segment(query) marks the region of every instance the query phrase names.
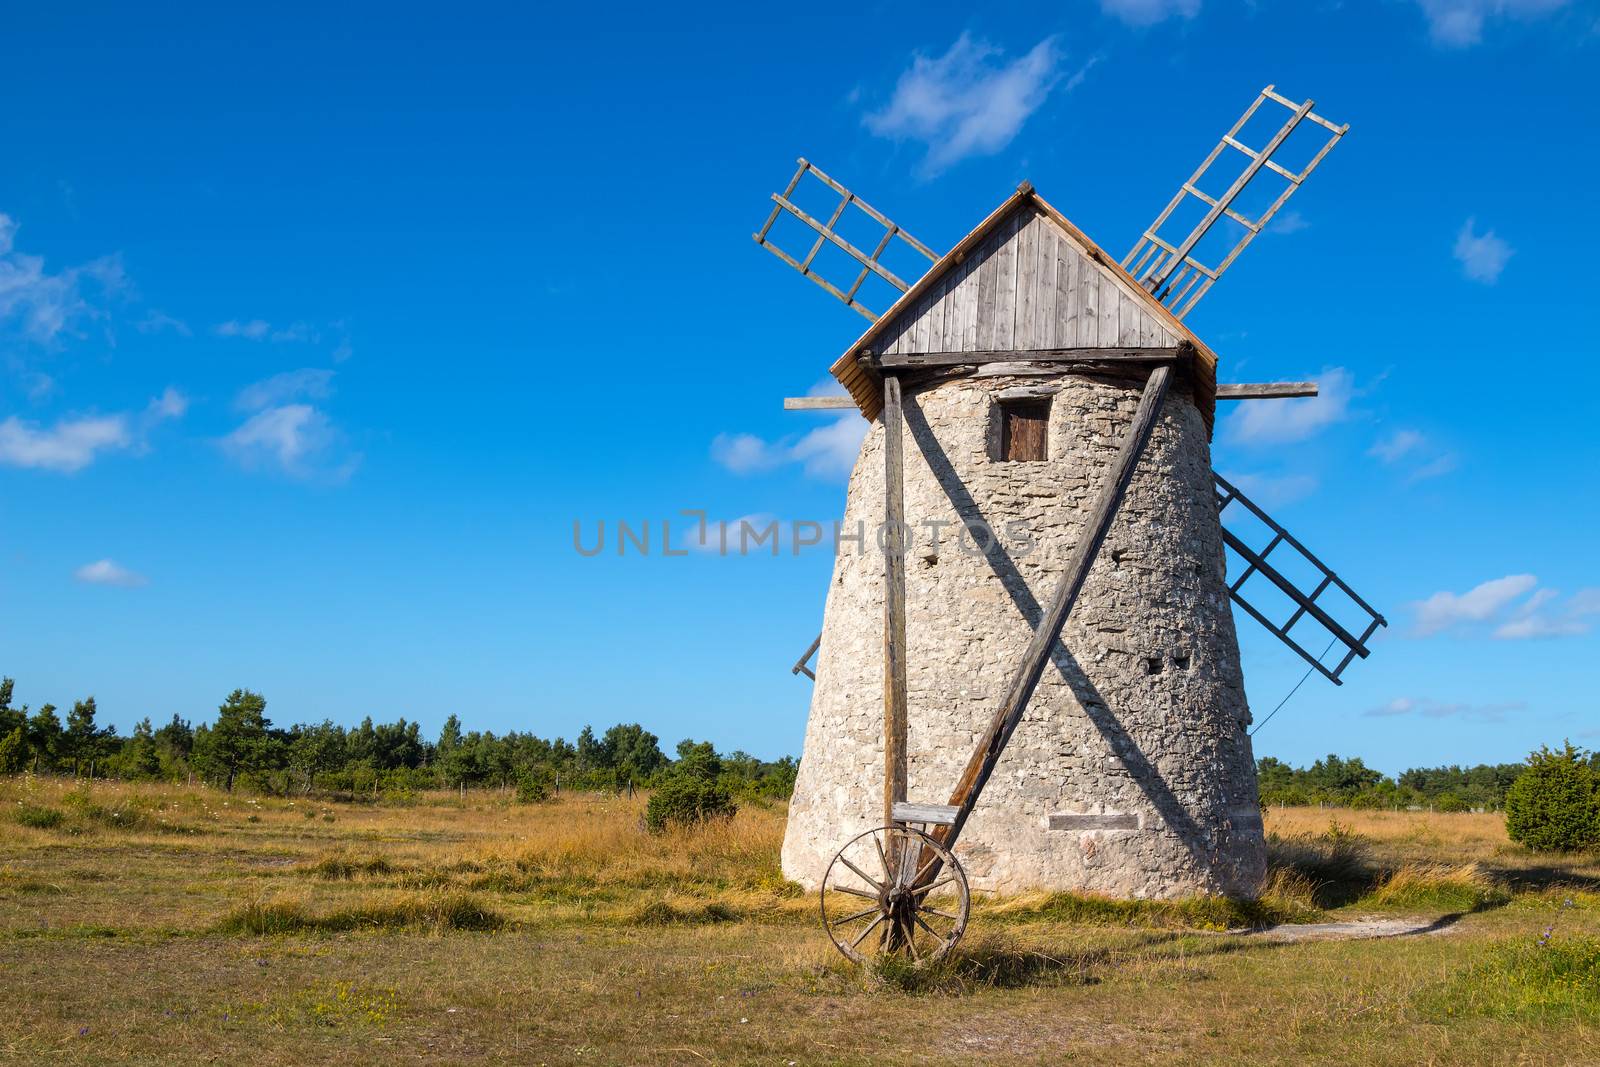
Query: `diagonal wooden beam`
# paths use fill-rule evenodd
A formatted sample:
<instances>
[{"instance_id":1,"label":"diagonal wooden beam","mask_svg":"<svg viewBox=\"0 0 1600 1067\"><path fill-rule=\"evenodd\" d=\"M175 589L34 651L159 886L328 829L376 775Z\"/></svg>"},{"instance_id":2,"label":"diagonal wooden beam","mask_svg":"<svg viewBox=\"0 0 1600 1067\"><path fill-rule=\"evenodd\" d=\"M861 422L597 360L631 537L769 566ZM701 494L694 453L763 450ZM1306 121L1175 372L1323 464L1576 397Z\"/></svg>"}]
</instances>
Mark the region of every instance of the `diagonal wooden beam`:
<instances>
[{"instance_id":1,"label":"diagonal wooden beam","mask_svg":"<svg viewBox=\"0 0 1600 1067\"><path fill-rule=\"evenodd\" d=\"M1052 650L1079 595L1126 492L1138 462L1147 445L1167 393L1172 372L1169 364L1161 364L1152 371L1133 419L1078 542L999 707L972 754L948 803L958 809L951 823L935 829L934 838L952 848L1022 716L1049 661Z\"/></svg>"}]
</instances>

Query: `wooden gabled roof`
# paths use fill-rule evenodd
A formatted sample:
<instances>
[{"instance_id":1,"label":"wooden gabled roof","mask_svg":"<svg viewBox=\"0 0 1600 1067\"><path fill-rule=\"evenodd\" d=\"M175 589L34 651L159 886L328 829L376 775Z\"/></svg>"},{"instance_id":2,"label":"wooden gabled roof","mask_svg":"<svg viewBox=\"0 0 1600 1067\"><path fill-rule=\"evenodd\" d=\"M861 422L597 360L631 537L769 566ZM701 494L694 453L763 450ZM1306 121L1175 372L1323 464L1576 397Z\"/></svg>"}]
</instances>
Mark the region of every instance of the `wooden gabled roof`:
<instances>
[{"instance_id":1,"label":"wooden gabled roof","mask_svg":"<svg viewBox=\"0 0 1600 1067\"><path fill-rule=\"evenodd\" d=\"M963 286L977 287L979 271L999 268L977 267L1022 233L1035 218L1049 227L1048 237L1063 256L1087 267L1098 282L1103 298L1128 309L1123 318L1137 320L1146 343L1184 343L1195 350L1191 371L1195 401L1210 428L1214 417L1217 361L1216 354L1116 262L1025 182L937 262L832 365L831 373L847 389L866 419L875 419L882 408L881 379L860 365L862 354L921 350L914 341L921 318ZM967 322L962 344L936 338L926 342L936 350L1012 349L1022 352L1035 348L1128 344L1128 323L1123 324L1124 336L1060 344L1046 339L1046 334L1058 334L1062 324L1053 321L1056 309L1034 309L1029 322L1038 328L1013 330L1009 319L998 328L995 343L978 344L981 331L996 329L991 323ZM1015 316L1028 295L1023 291L1007 303L1005 294L985 307L969 299L966 308L978 306L977 316ZM1012 270L1007 284L1015 285L1025 272ZM1053 319L1038 327L1041 316Z\"/></svg>"}]
</instances>

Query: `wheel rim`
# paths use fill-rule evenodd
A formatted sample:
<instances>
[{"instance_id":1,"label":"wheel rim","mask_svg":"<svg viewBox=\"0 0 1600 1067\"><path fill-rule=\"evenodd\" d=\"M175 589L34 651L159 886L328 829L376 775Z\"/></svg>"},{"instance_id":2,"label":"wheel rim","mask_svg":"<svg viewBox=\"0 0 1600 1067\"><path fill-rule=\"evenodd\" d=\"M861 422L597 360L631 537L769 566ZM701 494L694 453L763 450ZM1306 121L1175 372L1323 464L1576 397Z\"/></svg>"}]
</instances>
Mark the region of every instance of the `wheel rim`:
<instances>
[{"instance_id":1,"label":"wheel rim","mask_svg":"<svg viewBox=\"0 0 1600 1067\"><path fill-rule=\"evenodd\" d=\"M861 964L889 955L900 956L919 966L943 957L962 938L968 918L970 901L966 874L950 851L927 834L900 825L872 829L855 837L836 853L826 872L820 893L822 921L830 940L843 955Z\"/></svg>"}]
</instances>

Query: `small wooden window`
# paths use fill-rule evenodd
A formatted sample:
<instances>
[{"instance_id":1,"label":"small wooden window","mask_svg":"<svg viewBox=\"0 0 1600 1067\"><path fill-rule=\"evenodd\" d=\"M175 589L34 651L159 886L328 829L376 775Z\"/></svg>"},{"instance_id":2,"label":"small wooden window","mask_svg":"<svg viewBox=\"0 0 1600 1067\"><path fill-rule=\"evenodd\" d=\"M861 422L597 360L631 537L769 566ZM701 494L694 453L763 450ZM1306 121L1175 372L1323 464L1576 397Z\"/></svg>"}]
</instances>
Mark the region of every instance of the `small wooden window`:
<instances>
[{"instance_id":1,"label":"small wooden window","mask_svg":"<svg viewBox=\"0 0 1600 1067\"><path fill-rule=\"evenodd\" d=\"M1047 459L1047 425L1050 405L1048 399L1005 401L1000 403L1000 447L999 458L1006 461L1042 461Z\"/></svg>"}]
</instances>

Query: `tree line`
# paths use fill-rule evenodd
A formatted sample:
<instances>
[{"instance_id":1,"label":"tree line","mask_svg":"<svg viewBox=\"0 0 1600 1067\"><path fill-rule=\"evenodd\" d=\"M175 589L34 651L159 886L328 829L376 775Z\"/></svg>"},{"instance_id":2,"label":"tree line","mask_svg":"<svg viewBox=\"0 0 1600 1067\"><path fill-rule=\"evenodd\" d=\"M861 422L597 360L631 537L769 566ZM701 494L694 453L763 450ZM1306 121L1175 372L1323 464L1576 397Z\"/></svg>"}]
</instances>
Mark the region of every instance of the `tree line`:
<instances>
[{"instance_id":1,"label":"tree line","mask_svg":"<svg viewBox=\"0 0 1600 1067\"><path fill-rule=\"evenodd\" d=\"M537 798L562 788L593 791L652 786L678 768L693 767L702 778L710 774L733 796L786 798L792 791L797 764L793 756L766 762L741 751L719 755L710 743L686 739L677 746L675 760L662 751L658 737L638 724L616 724L599 735L587 725L573 742L521 732L464 731L458 715L449 716L436 739L425 739L417 722L374 723L370 716L349 729L329 721L278 728L267 718L265 697L243 688L229 694L212 722L196 726L179 715L159 727L143 717L126 737L100 723L93 696L75 702L64 718L56 705L12 707L13 680L0 678L0 773L62 773L134 780L177 781L199 779L229 790L241 787L264 792L402 792L438 788L516 788L524 797Z\"/></svg>"},{"instance_id":2,"label":"tree line","mask_svg":"<svg viewBox=\"0 0 1600 1067\"><path fill-rule=\"evenodd\" d=\"M1270 807L1321 804L1344 807L1382 809L1425 808L1438 811L1503 810L1510 785L1529 767L1526 761L1465 767L1456 765L1409 769L1392 778L1366 766L1359 757L1345 759L1331 753L1308 768L1296 768L1274 757L1263 757L1257 760L1258 782L1262 803ZM1600 756L1586 756L1596 769L1600 771Z\"/></svg>"}]
</instances>

